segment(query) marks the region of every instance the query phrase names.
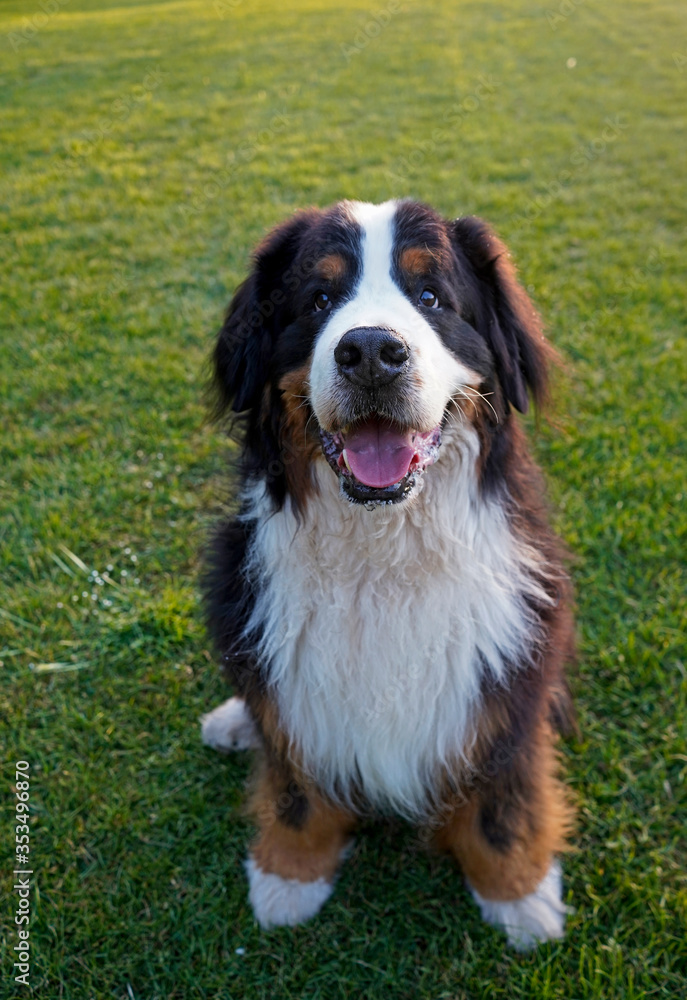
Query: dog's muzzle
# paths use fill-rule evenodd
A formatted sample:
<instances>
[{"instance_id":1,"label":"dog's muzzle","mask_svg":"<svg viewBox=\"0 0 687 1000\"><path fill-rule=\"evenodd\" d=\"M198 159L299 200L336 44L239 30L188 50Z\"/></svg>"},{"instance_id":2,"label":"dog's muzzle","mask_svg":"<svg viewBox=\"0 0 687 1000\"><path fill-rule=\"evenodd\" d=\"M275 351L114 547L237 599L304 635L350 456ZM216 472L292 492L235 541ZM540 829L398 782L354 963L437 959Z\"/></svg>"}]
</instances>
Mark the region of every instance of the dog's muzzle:
<instances>
[{"instance_id":1,"label":"dog's muzzle","mask_svg":"<svg viewBox=\"0 0 687 1000\"><path fill-rule=\"evenodd\" d=\"M407 395L411 362L409 348L402 338L390 329L378 327L356 327L346 332L339 341L334 352L342 397L340 429L320 432L325 457L340 479L342 495L351 502L363 504L371 509L380 504L398 503L408 498L414 491L424 470L437 460L441 438L441 426L424 431L411 427L402 417L409 409Z\"/></svg>"}]
</instances>

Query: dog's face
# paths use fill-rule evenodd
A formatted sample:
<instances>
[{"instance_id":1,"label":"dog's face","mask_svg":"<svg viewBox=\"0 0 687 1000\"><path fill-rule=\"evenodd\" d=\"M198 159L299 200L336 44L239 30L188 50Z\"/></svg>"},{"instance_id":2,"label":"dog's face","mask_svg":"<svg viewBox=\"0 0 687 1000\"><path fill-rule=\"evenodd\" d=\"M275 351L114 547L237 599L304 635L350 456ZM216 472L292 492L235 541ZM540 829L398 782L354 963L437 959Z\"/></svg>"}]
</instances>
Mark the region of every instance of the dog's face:
<instances>
[{"instance_id":1,"label":"dog's face","mask_svg":"<svg viewBox=\"0 0 687 1000\"><path fill-rule=\"evenodd\" d=\"M309 379L309 396L329 462L340 477L343 492L351 501L364 503L403 502L414 494L424 470L438 458L443 423L451 400L482 383L492 367L487 345L461 315L461 280L446 229L433 214L414 205L389 203L378 206L357 203L345 206L339 220L343 239L329 238L325 256L316 262L313 307L319 315Z\"/></svg>"},{"instance_id":2,"label":"dog's face","mask_svg":"<svg viewBox=\"0 0 687 1000\"><path fill-rule=\"evenodd\" d=\"M340 481L342 497L370 508L382 504L403 504L418 490L423 474L440 456L442 429L456 415L494 425L506 418L510 403L524 412L530 389L537 398L544 392L546 350L534 310L516 280L504 247L483 223L470 217L449 223L423 204L393 201L378 205L344 201L328 210L301 213L274 231L256 252L254 272L238 292L230 308L215 351L216 379L222 406L248 412L247 455L252 472L265 474L278 501L289 490L298 502L307 486L308 469L320 448Z\"/></svg>"}]
</instances>

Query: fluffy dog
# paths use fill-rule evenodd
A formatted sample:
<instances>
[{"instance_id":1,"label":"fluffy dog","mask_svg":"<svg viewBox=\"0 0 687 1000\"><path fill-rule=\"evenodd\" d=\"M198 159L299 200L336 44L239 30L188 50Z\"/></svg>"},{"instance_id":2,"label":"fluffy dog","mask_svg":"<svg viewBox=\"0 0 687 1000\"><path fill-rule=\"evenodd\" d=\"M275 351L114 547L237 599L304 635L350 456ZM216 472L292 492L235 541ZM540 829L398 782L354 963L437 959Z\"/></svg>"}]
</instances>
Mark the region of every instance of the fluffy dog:
<instances>
[{"instance_id":1,"label":"fluffy dog","mask_svg":"<svg viewBox=\"0 0 687 1000\"><path fill-rule=\"evenodd\" d=\"M572 811L557 774L556 737L573 719L564 667L574 654L571 596L559 545L548 524L540 475L528 452L518 415L546 398L547 370L553 354L502 242L476 217L447 221L428 207L408 200L377 205L354 202L299 213L269 234L255 252L252 272L234 296L213 352L218 414L241 413L243 456L239 514L216 532L204 581L211 632L237 695L203 718L203 740L220 750L257 746L261 757L252 802L260 831L246 863L254 914L263 927L301 922L313 916L327 899L360 816L393 812L423 826L458 862L485 920L504 928L511 943L522 949L563 934L565 912L558 855L566 846Z\"/></svg>"}]
</instances>

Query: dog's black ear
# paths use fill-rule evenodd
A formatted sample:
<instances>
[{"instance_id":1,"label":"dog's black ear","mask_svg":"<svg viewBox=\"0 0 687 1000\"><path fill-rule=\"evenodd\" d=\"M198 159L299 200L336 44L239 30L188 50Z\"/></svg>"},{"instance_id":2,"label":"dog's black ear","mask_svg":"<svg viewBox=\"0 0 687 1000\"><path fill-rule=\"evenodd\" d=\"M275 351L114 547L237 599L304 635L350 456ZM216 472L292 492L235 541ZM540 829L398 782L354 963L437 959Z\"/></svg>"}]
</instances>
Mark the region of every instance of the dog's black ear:
<instances>
[{"instance_id":1,"label":"dog's black ear","mask_svg":"<svg viewBox=\"0 0 687 1000\"><path fill-rule=\"evenodd\" d=\"M265 337L261 335L258 309L259 301L257 297L255 276L251 275L237 290L227 312L224 322L217 339L213 357L214 366L215 416L220 417L229 407L237 412L250 408L258 395L264 367L262 356L268 345Z\"/></svg>"},{"instance_id":2,"label":"dog's black ear","mask_svg":"<svg viewBox=\"0 0 687 1000\"><path fill-rule=\"evenodd\" d=\"M477 328L487 342L494 356L498 378L507 400L523 414L528 411L528 393L539 407L547 398L549 364L557 356L544 337L541 320L525 291L518 281L516 271L506 246L483 220L471 216L458 219L453 224L453 238L457 251L465 258L477 280L477 296L473 306Z\"/></svg>"},{"instance_id":3,"label":"dog's black ear","mask_svg":"<svg viewBox=\"0 0 687 1000\"><path fill-rule=\"evenodd\" d=\"M278 332L289 322L289 293L305 275L300 275L292 268L303 234L318 212L306 211L298 214L272 231L253 253L253 271L235 293L218 336L213 356L215 401L214 414L219 419L229 408L238 413L248 410L258 403L268 376L270 359Z\"/></svg>"}]
</instances>

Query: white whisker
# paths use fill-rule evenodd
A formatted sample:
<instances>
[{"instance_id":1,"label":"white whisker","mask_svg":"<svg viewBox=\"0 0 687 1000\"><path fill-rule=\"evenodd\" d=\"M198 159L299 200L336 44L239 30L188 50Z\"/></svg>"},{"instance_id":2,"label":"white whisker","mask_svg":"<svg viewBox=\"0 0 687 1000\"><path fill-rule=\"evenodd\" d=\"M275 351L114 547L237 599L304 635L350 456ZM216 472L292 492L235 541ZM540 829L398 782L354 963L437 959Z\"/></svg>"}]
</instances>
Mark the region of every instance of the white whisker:
<instances>
[{"instance_id":1,"label":"white whisker","mask_svg":"<svg viewBox=\"0 0 687 1000\"><path fill-rule=\"evenodd\" d=\"M471 391L484 400L493 412L497 422L499 422L499 418L497 413L495 409L486 396L480 392L472 386L464 386L458 391L462 391L464 395L469 391ZM494 393L490 393L486 395L490 395Z\"/></svg>"}]
</instances>

